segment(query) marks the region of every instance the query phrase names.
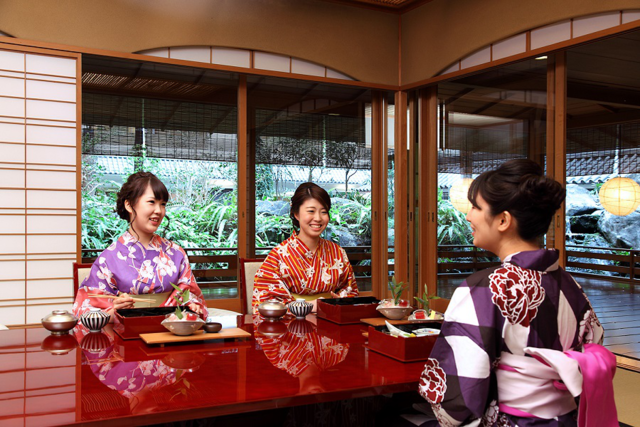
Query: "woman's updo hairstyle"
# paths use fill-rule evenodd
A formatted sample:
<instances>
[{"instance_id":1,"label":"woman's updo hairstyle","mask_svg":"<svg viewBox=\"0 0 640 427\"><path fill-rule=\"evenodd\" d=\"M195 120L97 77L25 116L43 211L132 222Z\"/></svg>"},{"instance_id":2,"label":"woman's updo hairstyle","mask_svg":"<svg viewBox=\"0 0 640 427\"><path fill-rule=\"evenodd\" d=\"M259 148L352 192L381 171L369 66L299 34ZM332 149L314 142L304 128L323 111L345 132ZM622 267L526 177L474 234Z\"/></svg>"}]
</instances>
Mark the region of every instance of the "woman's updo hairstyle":
<instances>
[{"instance_id":1,"label":"woman's updo hairstyle","mask_svg":"<svg viewBox=\"0 0 640 427\"><path fill-rule=\"evenodd\" d=\"M475 179L470 186L468 194L468 199L474 207L478 208L477 197L479 193L490 207L490 215L495 216L505 211L509 212L517 221L517 232L524 241L533 241L547 232L554 214L560 207L565 198L566 192L560 183L544 175L543 169L536 163L527 159L516 159L505 162L497 170L484 172Z\"/></svg>"},{"instance_id":2,"label":"woman's updo hairstyle","mask_svg":"<svg viewBox=\"0 0 640 427\"><path fill-rule=\"evenodd\" d=\"M163 183L153 174L149 172L145 172L141 171L130 175L117 194L116 211L119 217L132 224L136 214L134 207L149 185L150 185L156 199L167 203L169 199L169 194L167 189ZM125 201L128 201L133 211L133 216L130 215L125 206Z\"/></svg>"},{"instance_id":3,"label":"woman's updo hairstyle","mask_svg":"<svg viewBox=\"0 0 640 427\"><path fill-rule=\"evenodd\" d=\"M293 223L293 226L298 230L300 226L299 221L295 218L295 214L298 214L302 204L309 199L314 199L321 203L324 208L329 212L331 205L331 200L327 192L322 188L316 184L311 182L307 182L300 185L296 190L291 199L290 217Z\"/></svg>"}]
</instances>

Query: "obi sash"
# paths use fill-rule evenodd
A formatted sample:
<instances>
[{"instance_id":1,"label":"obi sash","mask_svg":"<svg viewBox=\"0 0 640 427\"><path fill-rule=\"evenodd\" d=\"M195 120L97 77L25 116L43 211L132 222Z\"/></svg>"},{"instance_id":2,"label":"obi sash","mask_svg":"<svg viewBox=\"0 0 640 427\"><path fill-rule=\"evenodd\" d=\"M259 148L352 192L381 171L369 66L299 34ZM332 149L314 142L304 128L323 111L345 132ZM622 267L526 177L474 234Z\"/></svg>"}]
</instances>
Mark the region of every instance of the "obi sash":
<instances>
[{"instance_id":1,"label":"obi sash","mask_svg":"<svg viewBox=\"0 0 640 427\"><path fill-rule=\"evenodd\" d=\"M533 357L502 352L497 372L499 407L501 412L521 417L531 417L548 419L566 414L577 408L574 397L581 396L578 420L578 427L609 427L618 426L617 415L613 393L613 376L615 372L616 362L615 356L603 347L595 344L584 344L584 352L569 351L565 352L550 349L524 348L525 352Z\"/></svg>"},{"instance_id":2,"label":"obi sash","mask_svg":"<svg viewBox=\"0 0 640 427\"><path fill-rule=\"evenodd\" d=\"M291 294L292 297L297 300L298 299L303 299L306 301L312 301L321 298L333 298L330 292L325 292L327 293L321 293L310 295L303 295L292 293Z\"/></svg>"}]
</instances>

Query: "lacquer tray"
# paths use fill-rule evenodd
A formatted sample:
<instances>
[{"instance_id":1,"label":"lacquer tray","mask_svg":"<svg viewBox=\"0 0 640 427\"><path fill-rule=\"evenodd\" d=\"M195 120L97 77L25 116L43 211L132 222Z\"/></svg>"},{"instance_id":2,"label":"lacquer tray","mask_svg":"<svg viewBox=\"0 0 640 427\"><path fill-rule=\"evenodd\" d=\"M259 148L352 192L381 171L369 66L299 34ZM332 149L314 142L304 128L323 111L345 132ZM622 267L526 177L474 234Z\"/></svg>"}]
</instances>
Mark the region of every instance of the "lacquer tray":
<instances>
[{"instance_id":1,"label":"lacquer tray","mask_svg":"<svg viewBox=\"0 0 640 427\"><path fill-rule=\"evenodd\" d=\"M368 348L374 351L403 362L409 362L420 361L428 359L432 349L439 335L406 338L396 337L386 333L387 326L368 327ZM442 322L431 322L397 325L398 328L406 332L410 332L416 329L429 327L428 328L440 329Z\"/></svg>"},{"instance_id":2,"label":"lacquer tray","mask_svg":"<svg viewBox=\"0 0 640 427\"><path fill-rule=\"evenodd\" d=\"M202 330L198 331L191 335L185 336L181 336L175 335L170 332L140 334L140 338L147 344L161 344L187 342L198 341L236 338L250 338L252 334L239 328L228 328L216 333L206 333Z\"/></svg>"},{"instance_id":3,"label":"lacquer tray","mask_svg":"<svg viewBox=\"0 0 640 427\"><path fill-rule=\"evenodd\" d=\"M378 316L383 316L376 310L379 300L374 297L351 297L349 298L323 299L318 299L317 308L317 317L342 325L347 324L359 324L361 318L370 318Z\"/></svg>"}]
</instances>

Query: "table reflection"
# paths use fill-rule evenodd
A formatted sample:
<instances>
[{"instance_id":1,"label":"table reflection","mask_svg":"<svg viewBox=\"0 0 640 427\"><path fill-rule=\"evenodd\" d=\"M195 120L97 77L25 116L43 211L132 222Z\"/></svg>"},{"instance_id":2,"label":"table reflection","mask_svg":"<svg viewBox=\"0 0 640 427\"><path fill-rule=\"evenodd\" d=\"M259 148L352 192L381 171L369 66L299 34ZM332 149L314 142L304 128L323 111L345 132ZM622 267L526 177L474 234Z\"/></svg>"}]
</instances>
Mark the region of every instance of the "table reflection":
<instances>
[{"instance_id":1,"label":"table reflection","mask_svg":"<svg viewBox=\"0 0 640 427\"><path fill-rule=\"evenodd\" d=\"M344 361L349 351L349 344L341 343L319 333L315 324L309 321L288 318L280 322L265 322L257 315L253 321L257 326L255 334L255 339L260 345L267 358L273 366L286 372L293 377L299 379L299 394L310 394L324 392L324 388L320 381L320 373Z\"/></svg>"}]
</instances>

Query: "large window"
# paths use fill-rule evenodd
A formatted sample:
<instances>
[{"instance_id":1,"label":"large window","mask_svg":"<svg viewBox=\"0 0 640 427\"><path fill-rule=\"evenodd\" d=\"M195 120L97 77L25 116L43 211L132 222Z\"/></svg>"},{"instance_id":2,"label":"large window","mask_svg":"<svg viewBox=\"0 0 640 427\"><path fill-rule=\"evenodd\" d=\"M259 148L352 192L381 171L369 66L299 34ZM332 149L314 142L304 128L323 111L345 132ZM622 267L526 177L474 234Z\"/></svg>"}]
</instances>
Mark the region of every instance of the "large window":
<instances>
[{"instance_id":1,"label":"large window","mask_svg":"<svg viewBox=\"0 0 640 427\"><path fill-rule=\"evenodd\" d=\"M529 158L545 166L545 159L547 99L546 88L547 61L543 59L533 59L438 85L438 222L437 233L438 255L438 269L441 278L438 292L443 296L450 296L454 286L462 279L455 279L486 267L497 261L494 255L475 248L472 243L471 231L465 216L469 206L466 196L470 181L482 172L494 169L507 160L517 158Z\"/></svg>"},{"instance_id":2,"label":"large window","mask_svg":"<svg viewBox=\"0 0 640 427\"><path fill-rule=\"evenodd\" d=\"M289 216L289 201L296 188L303 182L312 181L327 190L332 199L331 220L324 237L341 245L347 251L362 290L370 290L371 252L371 95L370 90L272 78L250 77L247 84L248 88L250 141L255 143L256 221L256 253L263 256L273 247L291 235L292 225Z\"/></svg>"},{"instance_id":3,"label":"large window","mask_svg":"<svg viewBox=\"0 0 640 427\"><path fill-rule=\"evenodd\" d=\"M159 231L163 236L180 244L190 256L196 277L207 298L238 295L235 280L237 239L237 77L228 73L93 57L86 57L83 63L83 91L82 160L83 164L82 213L82 240L83 258L90 260L126 230L127 224L114 213L116 192L131 173L142 170L154 172L169 189L171 199L167 207L167 218Z\"/></svg>"}]
</instances>

